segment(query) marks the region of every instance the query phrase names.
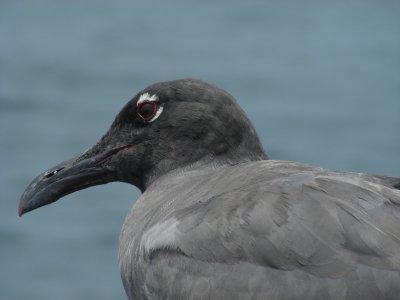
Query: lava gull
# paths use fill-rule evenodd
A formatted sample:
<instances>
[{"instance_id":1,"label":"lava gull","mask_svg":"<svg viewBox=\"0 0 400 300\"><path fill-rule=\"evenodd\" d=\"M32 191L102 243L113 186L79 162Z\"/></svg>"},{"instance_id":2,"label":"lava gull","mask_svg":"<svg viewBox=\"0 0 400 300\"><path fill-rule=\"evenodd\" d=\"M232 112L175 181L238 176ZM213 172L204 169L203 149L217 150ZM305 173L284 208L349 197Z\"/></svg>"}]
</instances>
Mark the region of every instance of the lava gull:
<instances>
[{"instance_id":1,"label":"lava gull","mask_svg":"<svg viewBox=\"0 0 400 300\"><path fill-rule=\"evenodd\" d=\"M154 84L139 92L119 113L107 133L89 150L46 171L33 180L22 195L19 206L19 215L51 203L68 194L92 186L118 181L134 184L142 193L125 219L120 236L119 247L120 270L125 290L129 299L275 299L285 300L306 299L340 300L345 299L400 299L400 178L334 171L289 161L269 160L250 121L231 95L220 89L199 80L185 79Z\"/></svg>"}]
</instances>

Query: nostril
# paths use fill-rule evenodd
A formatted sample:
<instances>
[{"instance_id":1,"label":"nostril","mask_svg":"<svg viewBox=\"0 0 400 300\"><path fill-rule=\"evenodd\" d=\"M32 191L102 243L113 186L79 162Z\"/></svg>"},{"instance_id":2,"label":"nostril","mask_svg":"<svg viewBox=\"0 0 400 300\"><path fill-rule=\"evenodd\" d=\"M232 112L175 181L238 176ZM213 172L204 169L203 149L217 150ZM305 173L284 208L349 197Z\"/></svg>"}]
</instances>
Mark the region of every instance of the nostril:
<instances>
[{"instance_id":1,"label":"nostril","mask_svg":"<svg viewBox=\"0 0 400 300\"><path fill-rule=\"evenodd\" d=\"M63 167L56 170L52 171L48 172L50 171L45 172L44 176L45 178L49 178L56 174L63 169L64 169Z\"/></svg>"}]
</instances>

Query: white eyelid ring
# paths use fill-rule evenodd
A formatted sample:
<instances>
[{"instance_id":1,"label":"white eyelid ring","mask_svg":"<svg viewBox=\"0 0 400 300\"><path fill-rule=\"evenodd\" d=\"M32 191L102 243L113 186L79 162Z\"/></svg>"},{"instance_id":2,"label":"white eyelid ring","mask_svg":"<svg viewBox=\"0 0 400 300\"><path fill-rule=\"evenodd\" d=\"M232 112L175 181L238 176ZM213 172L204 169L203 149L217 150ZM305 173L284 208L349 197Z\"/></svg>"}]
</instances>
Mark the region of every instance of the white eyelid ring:
<instances>
[{"instance_id":1,"label":"white eyelid ring","mask_svg":"<svg viewBox=\"0 0 400 300\"><path fill-rule=\"evenodd\" d=\"M148 94L150 93L145 93L140 96L138 101L137 102L137 114L144 122L149 123L155 121L161 114L163 110L163 105L158 102L158 97L156 94L152 95ZM154 111L148 116L143 116L143 115L140 111L141 108L147 104L153 104L154 106Z\"/></svg>"}]
</instances>

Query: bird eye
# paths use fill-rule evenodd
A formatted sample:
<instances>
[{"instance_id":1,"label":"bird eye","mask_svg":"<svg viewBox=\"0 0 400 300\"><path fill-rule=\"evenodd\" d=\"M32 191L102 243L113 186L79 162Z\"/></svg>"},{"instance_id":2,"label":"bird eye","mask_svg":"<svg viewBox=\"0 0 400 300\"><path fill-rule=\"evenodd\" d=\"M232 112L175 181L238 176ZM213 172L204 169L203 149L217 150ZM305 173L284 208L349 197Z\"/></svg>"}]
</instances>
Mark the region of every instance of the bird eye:
<instances>
[{"instance_id":1,"label":"bird eye","mask_svg":"<svg viewBox=\"0 0 400 300\"><path fill-rule=\"evenodd\" d=\"M153 101L142 101L137 107L137 113L140 118L144 121L147 122L151 121L154 116L155 116L157 112L158 106L157 102Z\"/></svg>"}]
</instances>

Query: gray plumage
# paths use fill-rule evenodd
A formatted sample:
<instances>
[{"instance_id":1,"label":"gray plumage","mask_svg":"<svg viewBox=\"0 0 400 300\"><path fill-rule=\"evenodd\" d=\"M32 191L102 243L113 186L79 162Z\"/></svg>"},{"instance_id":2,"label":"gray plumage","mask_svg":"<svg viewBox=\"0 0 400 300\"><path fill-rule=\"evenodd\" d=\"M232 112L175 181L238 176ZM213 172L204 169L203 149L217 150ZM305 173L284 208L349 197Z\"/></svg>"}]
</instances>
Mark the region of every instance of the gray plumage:
<instances>
[{"instance_id":1,"label":"gray plumage","mask_svg":"<svg viewBox=\"0 0 400 300\"><path fill-rule=\"evenodd\" d=\"M207 299L400 299L400 224L399 216L400 192L381 179L353 173L340 173L289 162L265 161L244 163L233 166L218 166L208 165L176 173L161 178L140 197L125 221L120 240L120 262L123 281L130 299L189 299L194 295L202 295Z\"/></svg>"},{"instance_id":2,"label":"gray plumage","mask_svg":"<svg viewBox=\"0 0 400 300\"><path fill-rule=\"evenodd\" d=\"M126 218L120 235L119 256L122 279L129 299L322 299L326 300L375 299L400 299L400 179L356 173L338 172L287 161L268 160L255 131L248 119L229 94L201 81L187 79L156 84L142 91L129 102L119 114L107 134L91 149L78 157L63 163L36 178L23 194L20 206L20 214L55 201L66 194L89 186L117 180L135 184L143 192ZM137 118L145 97L157 101L152 118Z\"/></svg>"}]
</instances>

